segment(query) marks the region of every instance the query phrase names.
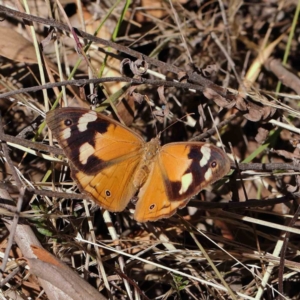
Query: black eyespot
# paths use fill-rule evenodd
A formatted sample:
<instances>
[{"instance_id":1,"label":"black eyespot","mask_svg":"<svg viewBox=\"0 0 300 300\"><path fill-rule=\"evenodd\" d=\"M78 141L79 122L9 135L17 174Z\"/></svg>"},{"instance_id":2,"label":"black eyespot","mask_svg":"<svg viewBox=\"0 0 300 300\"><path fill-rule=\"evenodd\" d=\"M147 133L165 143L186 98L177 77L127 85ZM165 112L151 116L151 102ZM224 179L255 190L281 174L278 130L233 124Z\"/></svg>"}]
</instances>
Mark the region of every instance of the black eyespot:
<instances>
[{"instance_id":1,"label":"black eyespot","mask_svg":"<svg viewBox=\"0 0 300 300\"><path fill-rule=\"evenodd\" d=\"M111 196L111 192L108 190L106 190L105 193L106 196L109 197Z\"/></svg>"},{"instance_id":2,"label":"black eyespot","mask_svg":"<svg viewBox=\"0 0 300 300\"><path fill-rule=\"evenodd\" d=\"M67 126L71 126L72 124L72 120L70 119L66 119L64 122L65 125Z\"/></svg>"},{"instance_id":3,"label":"black eyespot","mask_svg":"<svg viewBox=\"0 0 300 300\"><path fill-rule=\"evenodd\" d=\"M214 160L211 164L212 169L213 168L216 168L217 166L216 160L215 162Z\"/></svg>"},{"instance_id":4,"label":"black eyespot","mask_svg":"<svg viewBox=\"0 0 300 300\"><path fill-rule=\"evenodd\" d=\"M154 209L156 205L154 204L150 205L150 208L148 209L153 210Z\"/></svg>"}]
</instances>

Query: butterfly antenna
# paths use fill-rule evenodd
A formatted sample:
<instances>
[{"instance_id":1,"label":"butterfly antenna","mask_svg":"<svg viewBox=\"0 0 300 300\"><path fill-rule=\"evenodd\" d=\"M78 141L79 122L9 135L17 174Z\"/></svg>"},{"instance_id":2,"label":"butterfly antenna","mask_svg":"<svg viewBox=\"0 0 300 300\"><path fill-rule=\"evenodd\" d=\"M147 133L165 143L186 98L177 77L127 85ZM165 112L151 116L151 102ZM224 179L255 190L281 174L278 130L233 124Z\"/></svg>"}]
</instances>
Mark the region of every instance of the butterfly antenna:
<instances>
[{"instance_id":1,"label":"butterfly antenna","mask_svg":"<svg viewBox=\"0 0 300 300\"><path fill-rule=\"evenodd\" d=\"M225 152L224 145L221 139L221 137L219 133L219 131L216 124L215 125L215 121L213 117L209 106L208 109L208 110L214 126L216 132L218 136L218 138L221 143L223 151Z\"/></svg>"},{"instance_id":2,"label":"butterfly antenna","mask_svg":"<svg viewBox=\"0 0 300 300\"><path fill-rule=\"evenodd\" d=\"M155 121L154 114L153 110L152 109L151 101L147 95L145 95L144 98L147 103L149 106L153 120L153 121ZM154 122L155 126L156 137L157 135L158 137L158 133L156 123Z\"/></svg>"},{"instance_id":3,"label":"butterfly antenna","mask_svg":"<svg viewBox=\"0 0 300 300\"><path fill-rule=\"evenodd\" d=\"M161 133L165 131L174 125L179 122L182 122L183 119L189 116L194 115L194 113L189 113L180 118L178 119L177 117L175 121L165 128L159 133Z\"/></svg>"},{"instance_id":4,"label":"butterfly antenna","mask_svg":"<svg viewBox=\"0 0 300 300\"><path fill-rule=\"evenodd\" d=\"M185 115L179 119L177 117L176 121L175 121L158 133L157 126L155 125L156 136L160 137L163 132L164 132L172 126L178 122L182 122L182 118L183 119L194 114L195 113L190 113ZM154 121L155 121L155 113L153 112L151 100L145 94L145 99L148 104L151 111L152 116ZM165 115L164 117L164 122L167 119Z\"/></svg>"}]
</instances>

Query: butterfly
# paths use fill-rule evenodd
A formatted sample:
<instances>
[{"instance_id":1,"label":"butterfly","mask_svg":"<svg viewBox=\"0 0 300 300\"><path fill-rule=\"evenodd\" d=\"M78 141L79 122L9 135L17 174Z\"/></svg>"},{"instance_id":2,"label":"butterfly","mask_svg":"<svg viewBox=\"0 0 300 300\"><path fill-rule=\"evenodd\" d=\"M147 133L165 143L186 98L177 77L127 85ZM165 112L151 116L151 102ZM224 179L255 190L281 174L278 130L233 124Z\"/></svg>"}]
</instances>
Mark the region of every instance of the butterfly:
<instances>
[{"instance_id":1,"label":"butterfly","mask_svg":"<svg viewBox=\"0 0 300 300\"><path fill-rule=\"evenodd\" d=\"M178 209L186 206L192 196L196 195L200 191L226 175L230 169L230 161L227 155L220 149L212 144L200 142L181 142L171 143L161 146L158 136L147 142L138 134L116 121L100 113L83 108L68 107L49 111L46 116L46 122L70 162L71 176L78 186L80 191L84 193L100 206L111 212L119 212L124 210L131 199L137 199L134 214L134 219L139 222L154 221L172 216Z\"/></svg>"}]
</instances>

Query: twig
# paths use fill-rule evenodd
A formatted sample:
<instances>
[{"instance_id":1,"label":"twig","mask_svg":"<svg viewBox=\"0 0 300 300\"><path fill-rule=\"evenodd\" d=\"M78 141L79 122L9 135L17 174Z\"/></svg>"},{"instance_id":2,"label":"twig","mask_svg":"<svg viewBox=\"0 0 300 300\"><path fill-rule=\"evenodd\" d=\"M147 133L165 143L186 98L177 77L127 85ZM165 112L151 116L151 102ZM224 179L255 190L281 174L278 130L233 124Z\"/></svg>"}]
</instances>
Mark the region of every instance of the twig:
<instances>
[{"instance_id":1,"label":"twig","mask_svg":"<svg viewBox=\"0 0 300 300\"><path fill-rule=\"evenodd\" d=\"M203 139L207 138L211 136L216 132L216 128L214 127L205 132L190 139L190 141L199 141ZM218 124L217 127L218 129L226 125L231 123L231 121L241 115L238 111L237 113L233 114L228 118Z\"/></svg>"},{"instance_id":2,"label":"twig","mask_svg":"<svg viewBox=\"0 0 300 300\"><path fill-rule=\"evenodd\" d=\"M60 82L50 83L43 85L36 86L27 88L23 88L16 90L0 94L0 99L10 97L10 96L23 93L34 92L45 89L47 89L69 85L82 86L92 83L95 84L99 83L112 82L128 82L132 84L147 84L155 86L160 86L164 85L166 87L173 87L185 89L193 89L198 91L203 92L204 88L198 85L187 83L183 83L171 81L156 80L148 79L139 79L127 77L108 77L104 78L88 79L68 80Z\"/></svg>"},{"instance_id":3,"label":"twig","mask_svg":"<svg viewBox=\"0 0 300 300\"><path fill-rule=\"evenodd\" d=\"M283 294L283 275L285 264L286 251L289 243L288 244L291 232L285 232L284 234L284 238L282 247L281 251L279 268L278 283L278 290L280 294ZM300 205L298 205L293 217L290 221L288 225L290 227L294 227L295 224L298 220L300 212ZM279 296L281 300L283 297Z\"/></svg>"},{"instance_id":4,"label":"twig","mask_svg":"<svg viewBox=\"0 0 300 300\"><path fill-rule=\"evenodd\" d=\"M8 15L30 21L44 24L58 29L66 32L70 33L69 27L54 20L46 19L31 15L26 14L15 10L10 9L4 6L0 5L0 11ZM83 38L87 39L95 43L101 44L130 55L136 58L140 58L140 53L120 44L119 44L93 36L83 31L76 29L77 34ZM208 87L212 89L220 95L224 97L228 96L228 91L224 88L217 85L210 80L196 73L189 74L189 79L193 82L198 84L204 87ZM147 63L155 66L166 72L171 72L177 75L179 72L183 72L185 71L173 65L165 63L161 61L151 58L147 56L143 55L143 58Z\"/></svg>"}]
</instances>

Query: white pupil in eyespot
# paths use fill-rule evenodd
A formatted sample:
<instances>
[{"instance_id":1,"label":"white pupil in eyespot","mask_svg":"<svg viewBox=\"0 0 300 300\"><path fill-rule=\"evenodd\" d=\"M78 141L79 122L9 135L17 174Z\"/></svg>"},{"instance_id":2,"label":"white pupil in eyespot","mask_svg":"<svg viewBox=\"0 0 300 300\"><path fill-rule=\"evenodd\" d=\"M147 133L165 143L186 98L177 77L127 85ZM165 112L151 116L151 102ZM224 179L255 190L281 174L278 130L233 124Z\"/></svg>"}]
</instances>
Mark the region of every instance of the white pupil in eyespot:
<instances>
[{"instance_id":1,"label":"white pupil in eyespot","mask_svg":"<svg viewBox=\"0 0 300 300\"><path fill-rule=\"evenodd\" d=\"M70 119L66 119L68 120L65 120L65 124L66 126L70 126L72 123Z\"/></svg>"}]
</instances>

